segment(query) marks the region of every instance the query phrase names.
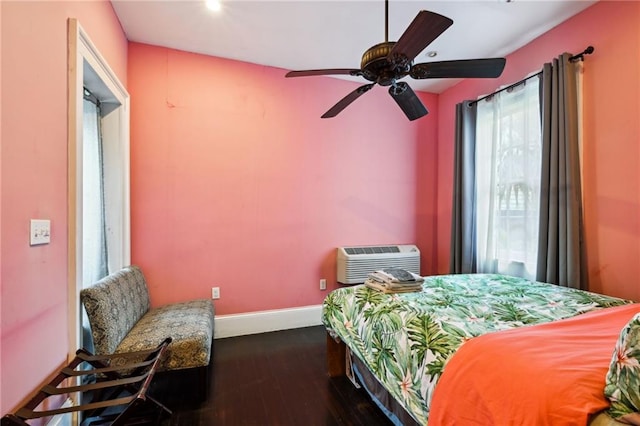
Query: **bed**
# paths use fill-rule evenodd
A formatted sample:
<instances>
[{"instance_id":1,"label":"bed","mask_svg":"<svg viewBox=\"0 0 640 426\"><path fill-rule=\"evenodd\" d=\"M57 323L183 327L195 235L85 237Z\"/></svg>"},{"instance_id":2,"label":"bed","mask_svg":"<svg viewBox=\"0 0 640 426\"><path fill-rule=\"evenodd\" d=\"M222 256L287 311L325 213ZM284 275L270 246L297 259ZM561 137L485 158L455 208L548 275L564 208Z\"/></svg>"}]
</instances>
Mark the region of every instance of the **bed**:
<instances>
[{"instance_id":1,"label":"bed","mask_svg":"<svg viewBox=\"0 0 640 426\"><path fill-rule=\"evenodd\" d=\"M322 320L327 330L327 358L330 377L346 373L359 385L363 386L394 424L450 425L471 424L555 424L598 425L619 424L604 411L610 406L602 391L620 332L640 309L640 305L627 300L497 274L462 274L426 277L421 292L385 294L361 285L340 288L328 294L323 304ZM571 385L566 389L544 378L564 374L549 371L550 365L573 372L566 379ZM573 420L548 421L551 416L570 407L565 415ZM529 397L533 382L540 383L539 394ZM554 397L549 387L574 397ZM529 369L539 357L542 371ZM497 419L501 415L512 420L508 422ZM545 398L544 404L534 398Z\"/></svg>"}]
</instances>

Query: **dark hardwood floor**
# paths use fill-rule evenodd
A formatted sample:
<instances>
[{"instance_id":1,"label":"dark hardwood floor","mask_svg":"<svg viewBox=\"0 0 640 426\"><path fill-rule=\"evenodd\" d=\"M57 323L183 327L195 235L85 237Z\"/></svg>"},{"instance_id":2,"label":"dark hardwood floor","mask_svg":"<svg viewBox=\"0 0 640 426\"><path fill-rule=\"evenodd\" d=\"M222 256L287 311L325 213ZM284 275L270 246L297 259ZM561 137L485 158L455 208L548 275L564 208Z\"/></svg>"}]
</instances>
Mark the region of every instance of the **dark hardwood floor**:
<instances>
[{"instance_id":1,"label":"dark hardwood floor","mask_svg":"<svg viewBox=\"0 0 640 426\"><path fill-rule=\"evenodd\" d=\"M356 389L346 377L328 378L326 371L325 329L320 326L214 340L213 373L208 400L195 407L186 400L167 405L174 411L169 425L346 425L389 426L391 423L369 397L363 389Z\"/></svg>"}]
</instances>

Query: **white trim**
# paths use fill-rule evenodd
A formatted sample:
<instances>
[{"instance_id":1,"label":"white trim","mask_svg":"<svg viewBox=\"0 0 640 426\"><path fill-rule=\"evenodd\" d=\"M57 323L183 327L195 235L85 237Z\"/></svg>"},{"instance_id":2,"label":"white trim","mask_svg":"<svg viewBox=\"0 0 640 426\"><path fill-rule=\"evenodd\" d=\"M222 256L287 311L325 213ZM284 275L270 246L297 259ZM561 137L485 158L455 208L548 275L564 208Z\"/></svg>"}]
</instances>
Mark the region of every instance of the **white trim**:
<instances>
[{"instance_id":1,"label":"white trim","mask_svg":"<svg viewBox=\"0 0 640 426\"><path fill-rule=\"evenodd\" d=\"M117 147L113 149L122 161L117 171L120 175L119 183L122 196L122 204L116 214L120 214L119 221L120 229L115 230L122 236L122 244L113 260L118 268L128 265L130 261L129 168L129 105L130 99L125 87L121 83L80 25L77 19L69 18L68 23L68 211L68 287L69 337L68 360L72 360L78 347L82 347L80 325L82 320L79 297L79 292L82 287L82 147L83 87L90 74L95 83L103 84L115 106L109 113L110 117L106 121Z\"/></svg>"},{"instance_id":2,"label":"white trim","mask_svg":"<svg viewBox=\"0 0 640 426\"><path fill-rule=\"evenodd\" d=\"M74 32L78 40L77 48L82 57L96 72L107 86L113 95L121 102L128 100L129 96L126 89L109 66L107 62L92 42L88 35L80 25L77 19L69 18L70 31Z\"/></svg>"},{"instance_id":3,"label":"white trim","mask_svg":"<svg viewBox=\"0 0 640 426\"><path fill-rule=\"evenodd\" d=\"M214 329L215 339L290 329L321 325L322 304L303 307L253 312L249 313L224 315L216 315Z\"/></svg>"}]
</instances>

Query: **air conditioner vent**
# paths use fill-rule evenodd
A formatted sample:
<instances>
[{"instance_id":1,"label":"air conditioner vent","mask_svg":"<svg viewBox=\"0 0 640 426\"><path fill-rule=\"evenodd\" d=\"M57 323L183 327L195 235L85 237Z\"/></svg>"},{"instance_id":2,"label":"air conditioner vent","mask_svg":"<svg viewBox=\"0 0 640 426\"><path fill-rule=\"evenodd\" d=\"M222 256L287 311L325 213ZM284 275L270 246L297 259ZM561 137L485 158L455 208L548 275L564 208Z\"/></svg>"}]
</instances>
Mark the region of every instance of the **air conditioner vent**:
<instances>
[{"instance_id":1,"label":"air conditioner vent","mask_svg":"<svg viewBox=\"0 0 640 426\"><path fill-rule=\"evenodd\" d=\"M367 246L365 247L346 247L345 252L350 255L366 254L383 253L399 253L400 251L399 246Z\"/></svg>"},{"instance_id":2,"label":"air conditioner vent","mask_svg":"<svg viewBox=\"0 0 640 426\"><path fill-rule=\"evenodd\" d=\"M399 267L419 275L420 273L420 252L416 245L386 245L384 246L362 246L342 247L338 248L337 257L337 282L344 284L359 284L364 282L369 274L377 270L392 267Z\"/></svg>"}]
</instances>

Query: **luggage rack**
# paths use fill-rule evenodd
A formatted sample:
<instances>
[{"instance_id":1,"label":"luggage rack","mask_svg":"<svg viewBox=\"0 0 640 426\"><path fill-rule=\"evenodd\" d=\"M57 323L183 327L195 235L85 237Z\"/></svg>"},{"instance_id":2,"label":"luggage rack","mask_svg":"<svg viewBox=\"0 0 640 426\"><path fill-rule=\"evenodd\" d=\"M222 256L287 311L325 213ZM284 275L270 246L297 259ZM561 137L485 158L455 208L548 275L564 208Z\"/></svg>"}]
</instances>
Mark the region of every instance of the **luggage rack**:
<instances>
[{"instance_id":1,"label":"luggage rack","mask_svg":"<svg viewBox=\"0 0 640 426\"><path fill-rule=\"evenodd\" d=\"M82 426L101 425L159 424L163 417L170 416L173 412L148 394L149 387L160 361L172 339L168 337L154 349L108 355L95 355L84 349L78 349L74 358L67 366L62 368L53 380L40 388L38 392L29 402L12 414L8 414L1 418L1 426L30 425L29 420L75 412L83 412ZM41 403L50 397L70 394L79 393L79 401L88 400L88 403L48 410L37 410ZM83 377L96 379L87 384L76 385Z\"/></svg>"}]
</instances>

